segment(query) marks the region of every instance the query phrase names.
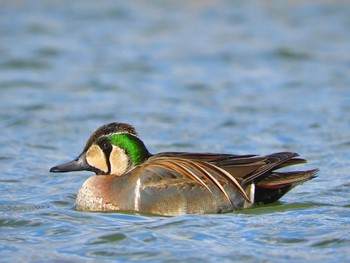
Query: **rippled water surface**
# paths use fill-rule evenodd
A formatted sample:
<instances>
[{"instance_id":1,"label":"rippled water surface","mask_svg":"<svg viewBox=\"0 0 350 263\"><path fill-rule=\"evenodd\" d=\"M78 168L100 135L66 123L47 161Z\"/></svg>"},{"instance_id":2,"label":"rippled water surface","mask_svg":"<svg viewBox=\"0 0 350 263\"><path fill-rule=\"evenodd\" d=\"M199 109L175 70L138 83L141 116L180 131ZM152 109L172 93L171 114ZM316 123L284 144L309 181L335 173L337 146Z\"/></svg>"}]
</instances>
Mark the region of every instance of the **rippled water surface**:
<instances>
[{"instance_id":1,"label":"rippled water surface","mask_svg":"<svg viewBox=\"0 0 350 263\"><path fill-rule=\"evenodd\" d=\"M0 261L7 262L171 261L252 262L341 262L350 261L350 176L349 172L350 138L350 6L348 1L194 1L124 1L18 1L0 2L0 166ZM310 161L303 168L320 168L319 177L291 191L277 203L220 215L191 215L172 217L109 213L86 213L75 211L74 204L77 191L90 174L86 172L58 175L49 173L49 167L77 157L93 129L110 121L125 121L134 125L151 152L170 151L200 151L266 154L279 151L296 151Z\"/></svg>"}]
</instances>

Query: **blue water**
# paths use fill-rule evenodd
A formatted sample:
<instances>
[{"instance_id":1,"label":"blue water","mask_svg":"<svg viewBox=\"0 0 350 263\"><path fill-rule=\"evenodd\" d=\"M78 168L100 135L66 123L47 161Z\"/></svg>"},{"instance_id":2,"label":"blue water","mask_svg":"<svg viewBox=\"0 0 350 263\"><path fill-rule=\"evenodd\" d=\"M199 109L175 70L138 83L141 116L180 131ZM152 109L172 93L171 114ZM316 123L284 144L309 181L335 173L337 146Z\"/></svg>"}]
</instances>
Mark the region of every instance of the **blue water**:
<instances>
[{"instance_id":1,"label":"blue water","mask_svg":"<svg viewBox=\"0 0 350 263\"><path fill-rule=\"evenodd\" d=\"M350 3L346 1L129 1L39 1L1 1L0 8L0 244L1 262L111 262L120 261L163 262L194 262L199 261L222 262L350 262L350 173ZM293 190L277 203L220 215L192 215L169 217L111 213L86 213L75 211L74 204L77 190L91 174L84 172L57 175L49 173L49 168L78 156L93 129L112 121L124 121L134 125L151 152L170 151L204 151L243 154L266 154L279 151L295 151L310 161L302 169L320 168L319 177Z\"/></svg>"}]
</instances>

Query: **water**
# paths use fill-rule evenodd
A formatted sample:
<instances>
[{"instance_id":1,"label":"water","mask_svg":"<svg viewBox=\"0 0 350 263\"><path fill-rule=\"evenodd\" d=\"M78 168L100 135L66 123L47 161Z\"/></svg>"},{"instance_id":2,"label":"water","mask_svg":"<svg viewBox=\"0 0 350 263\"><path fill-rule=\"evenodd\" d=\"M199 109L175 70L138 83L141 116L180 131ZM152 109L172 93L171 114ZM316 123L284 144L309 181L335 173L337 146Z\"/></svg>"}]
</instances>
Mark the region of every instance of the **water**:
<instances>
[{"instance_id":1,"label":"water","mask_svg":"<svg viewBox=\"0 0 350 263\"><path fill-rule=\"evenodd\" d=\"M185 1L134 1L127 3L84 1L1 1L0 6L0 125L1 129L0 144L0 249L2 262L100 262L104 261L183 262L207 261L276 262L339 262L350 261L350 196L349 192L350 112L350 4L346 1L204 1L189 3ZM93 129L112 121L125 121L134 125L151 152L175 150L266 154L279 151L296 151L309 160L303 169L320 168L319 176L289 193L278 203L220 215L165 217L132 214L102 213L85 213L74 210L76 192L90 174L86 172L56 175L48 173L49 167L77 157Z\"/></svg>"}]
</instances>

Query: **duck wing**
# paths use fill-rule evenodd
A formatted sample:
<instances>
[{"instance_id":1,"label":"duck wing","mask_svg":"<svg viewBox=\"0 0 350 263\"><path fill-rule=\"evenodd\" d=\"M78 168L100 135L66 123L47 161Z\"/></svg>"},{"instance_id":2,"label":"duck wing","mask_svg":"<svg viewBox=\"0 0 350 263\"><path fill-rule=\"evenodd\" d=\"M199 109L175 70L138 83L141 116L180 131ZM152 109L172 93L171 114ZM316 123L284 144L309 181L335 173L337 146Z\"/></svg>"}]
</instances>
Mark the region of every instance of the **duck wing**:
<instances>
[{"instance_id":1,"label":"duck wing","mask_svg":"<svg viewBox=\"0 0 350 263\"><path fill-rule=\"evenodd\" d=\"M142 164L132 170L133 173L138 173L143 179L143 184L148 187L159 187L176 186L179 188L190 187L194 185L205 188L212 193L213 187L217 189L231 202L229 196L224 187L228 184L245 198L248 202L254 202L247 194L245 190L247 186L253 183L257 186L257 190L265 192L273 190L274 195L282 196L282 192L277 190L282 188L286 189L290 189L296 185L313 178L317 170L302 171L294 172L275 172L275 170L285 167L306 162L304 159L298 158L298 154L290 152L282 152L264 156L202 153L169 152L153 155Z\"/></svg>"},{"instance_id":2,"label":"duck wing","mask_svg":"<svg viewBox=\"0 0 350 263\"><path fill-rule=\"evenodd\" d=\"M294 157L300 156L296 153L290 152L280 152L265 156L249 155L239 155L207 153L195 153L173 152L163 153L153 156L159 158L159 157L168 159L173 158L179 158L193 161L194 162L200 162L209 163L224 170L233 176L238 183L243 186L249 184L252 182L258 183L268 176L269 172L288 166L307 162L306 160Z\"/></svg>"},{"instance_id":3,"label":"duck wing","mask_svg":"<svg viewBox=\"0 0 350 263\"><path fill-rule=\"evenodd\" d=\"M217 189L231 202L230 198L224 187L227 183L236 190L248 201L250 200L241 185L236 179L236 178L224 169L218 166L212 161L218 159L212 155L202 155L203 159L199 158L187 158L190 156L175 153L167 154L160 154L154 155L142 164L132 170L132 173L143 173L143 185L155 187L164 187L168 186L187 187L194 184L205 188L212 193L211 187L215 187ZM210 161L202 161L204 160L212 160Z\"/></svg>"}]
</instances>

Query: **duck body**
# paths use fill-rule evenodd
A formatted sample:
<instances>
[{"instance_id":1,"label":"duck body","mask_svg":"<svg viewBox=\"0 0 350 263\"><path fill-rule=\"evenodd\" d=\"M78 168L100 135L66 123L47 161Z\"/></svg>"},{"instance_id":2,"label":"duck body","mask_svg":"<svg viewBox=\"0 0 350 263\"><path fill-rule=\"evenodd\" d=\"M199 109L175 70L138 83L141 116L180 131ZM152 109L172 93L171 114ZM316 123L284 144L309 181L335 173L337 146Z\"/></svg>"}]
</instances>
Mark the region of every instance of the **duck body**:
<instances>
[{"instance_id":1,"label":"duck body","mask_svg":"<svg viewBox=\"0 0 350 263\"><path fill-rule=\"evenodd\" d=\"M128 173L120 176L112 175L95 175L87 179L79 191L76 200L76 209L84 211L131 211L147 213L170 216L185 214L196 214L219 213L231 211L238 208L251 205L245 201L245 198L226 183L223 187L230 199L227 199L214 185L208 185L209 190L205 187L195 182L178 171L170 171L161 167L155 167L157 164L157 155L149 160L143 165L137 167ZM162 155L161 157L171 161L172 155ZM151 168L149 171L147 167Z\"/></svg>"},{"instance_id":2,"label":"duck body","mask_svg":"<svg viewBox=\"0 0 350 263\"><path fill-rule=\"evenodd\" d=\"M198 187L193 187L190 192L187 188L179 188L176 184L162 187L156 187L148 182L142 182L140 178L133 180L124 177L108 176L104 175L98 176L95 175L87 179L77 194L76 205L76 209L82 211L104 211L108 212L113 211L128 211L169 216L174 216L186 214L203 214L228 212L234 210L235 206L219 194L218 195L212 194L205 189ZM231 196L237 207L243 207L244 199L232 190ZM200 197L201 198L194 198L194 194Z\"/></svg>"},{"instance_id":3,"label":"duck body","mask_svg":"<svg viewBox=\"0 0 350 263\"><path fill-rule=\"evenodd\" d=\"M150 154L131 126L123 123L110 123L99 128L89 139L82 154L71 162L51 168L51 172L65 172L81 170L93 171L97 174L87 179L79 190L76 200L76 209L82 211L128 211L169 216L174 216L186 214L203 214L222 213L276 201L295 186L315 177L317 170L285 172L277 172L278 169L291 165L305 163L304 159L297 158L297 153L284 152L263 156L202 153L166 152L168 153Z\"/></svg>"}]
</instances>

